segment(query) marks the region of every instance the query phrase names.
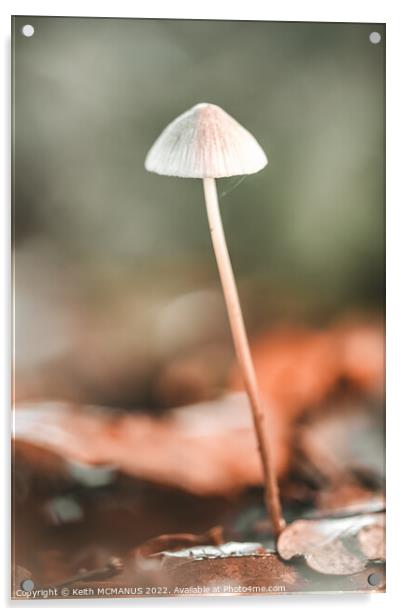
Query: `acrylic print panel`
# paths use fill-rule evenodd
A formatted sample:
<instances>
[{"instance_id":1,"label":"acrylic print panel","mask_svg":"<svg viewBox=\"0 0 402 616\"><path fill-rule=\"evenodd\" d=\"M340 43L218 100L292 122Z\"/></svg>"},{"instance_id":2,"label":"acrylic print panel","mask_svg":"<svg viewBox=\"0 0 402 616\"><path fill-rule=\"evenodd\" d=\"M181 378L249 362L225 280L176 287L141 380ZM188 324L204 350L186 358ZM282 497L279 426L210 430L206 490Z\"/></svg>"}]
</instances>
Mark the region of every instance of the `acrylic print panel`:
<instances>
[{"instance_id":1,"label":"acrylic print panel","mask_svg":"<svg viewBox=\"0 0 402 616\"><path fill-rule=\"evenodd\" d=\"M71 18L20 16L13 18L13 184L14 343L12 595L15 599L264 594L384 591L384 85L385 29L384 24L252 22Z\"/></svg>"}]
</instances>

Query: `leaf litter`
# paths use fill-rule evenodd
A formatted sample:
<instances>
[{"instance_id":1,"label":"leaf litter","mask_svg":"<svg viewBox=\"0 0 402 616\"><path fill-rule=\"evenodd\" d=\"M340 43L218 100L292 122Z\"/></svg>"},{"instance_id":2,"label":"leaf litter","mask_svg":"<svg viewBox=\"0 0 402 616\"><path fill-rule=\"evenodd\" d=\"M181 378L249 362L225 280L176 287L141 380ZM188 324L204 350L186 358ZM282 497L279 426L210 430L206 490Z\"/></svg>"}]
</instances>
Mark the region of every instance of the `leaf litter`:
<instances>
[{"instance_id":1,"label":"leaf litter","mask_svg":"<svg viewBox=\"0 0 402 616\"><path fill-rule=\"evenodd\" d=\"M280 536L278 543L278 551L281 557L286 560L301 556L310 568L320 573L331 575L349 575L363 571L371 560L384 560L385 556L384 540L385 530L385 515L381 513L350 516L346 518L328 518L312 520L297 520L289 525Z\"/></svg>"}]
</instances>

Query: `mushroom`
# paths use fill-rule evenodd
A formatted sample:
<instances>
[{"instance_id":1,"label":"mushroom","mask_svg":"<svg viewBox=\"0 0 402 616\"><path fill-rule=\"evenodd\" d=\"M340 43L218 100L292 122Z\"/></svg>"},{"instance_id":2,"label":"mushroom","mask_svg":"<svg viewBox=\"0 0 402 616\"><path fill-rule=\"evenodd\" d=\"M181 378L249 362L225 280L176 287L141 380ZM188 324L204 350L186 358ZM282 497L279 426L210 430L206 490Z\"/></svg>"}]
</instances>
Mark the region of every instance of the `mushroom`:
<instances>
[{"instance_id":1,"label":"mushroom","mask_svg":"<svg viewBox=\"0 0 402 616\"><path fill-rule=\"evenodd\" d=\"M163 131L150 150L146 158L145 165L146 170L162 175L190 178L202 178L205 200L211 235L225 300L236 353L252 411L259 451L263 469L266 506L271 519L274 536L278 537L285 525L282 515L276 474L271 457L269 440L265 425L266 412L263 406L259 391L241 309L235 280L226 243L220 212L215 179L219 178L256 173L267 165L267 157L255 138L233 118L217 105L205 103L200 103L173 120Z\"/></svg>"}]
</instances>

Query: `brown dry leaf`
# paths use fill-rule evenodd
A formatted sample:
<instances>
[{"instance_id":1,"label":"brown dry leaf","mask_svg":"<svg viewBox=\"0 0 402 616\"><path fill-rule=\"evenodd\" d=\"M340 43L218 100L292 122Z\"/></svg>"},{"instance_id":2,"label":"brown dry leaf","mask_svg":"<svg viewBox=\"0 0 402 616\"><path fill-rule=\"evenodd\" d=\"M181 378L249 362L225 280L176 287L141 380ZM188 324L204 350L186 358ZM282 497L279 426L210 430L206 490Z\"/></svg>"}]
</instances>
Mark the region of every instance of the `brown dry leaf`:
<instances>
[{"instance_id":1,"label":"brown dry leaf","mask_svg":"<svg viewBox=\"0 0 402 616\"><path fill-rule=\"evenodd\" d=\"M294 456L291 467L302 477L306 477L316 489L314 500L317 509L331 510L351 505L364 506L374 498L380 498L383 492L385 472L383 451L384 447L384 412L381 404L372 405L360 403L355 400L342 400L333 402L303 418L294 434L293 444Z\"/></svg>"},{"instance_id":2,"label":"brown dry leaf","mask_svg":"<svg viewBox=\"0 0 402 616\"><path fill-rule=\"evenodd\" d=\"M55 402L38 402L17 407L15 415L15 439L41 447L68 460L90 465L105 464L140 479L178 488L199 495L225 494L262 483L262 473L248 400L244 394L233 394L219 399L174 409L158 419L145 413L130 413L97 407ZM257 371L263 394L271 402L267 410L275 465L279 477L285 477L294 451L293 442L295 422L306 408L319 404L344 375L365 392L379 389L383 376L381 327L373 325L338 325L321 332L290 328L280 330L259 340L254 348ZM312 452L314 443L307 442Z\"/></svg>"},{"instance_id":3,"label":"brown dry leaf","mask_svg":"<svg viewBox=\"0 0 402 616\"><path fill-rule=\"evenodd\" d=\"M262 335L252 344L252 352L261 393L270 404L271 414L275 423L275 433L279 442L277 446L280 453L282 468L287 468L292 459L294 430L295 422L305 415L307 409L324 408L324 403L340 384L348 383L355 392L371 395L382 396L384 381L384 333L381 323L347 322L337 323L323 330L284 325ZM237 390L243 387L242 378L237 366L228 385Z\"/></svg>"},{"instance_id":4,"label":"brown dry leaf","mask_svg":"<svg viewBox=\"0 0 402 616\"><path fill-rule=\"evenodd\" d=\"M184 559L181 565L172 567L170 562L157 569L139 572L128 563L121 575L108 582L94 584L88 581L73 586L80 587L126 588L136 586L162 587L164 595L207 595L280 594L292 592L329 592L356 591L383 592L385 587L385 574L383 565L376 564L370 565L362 572L346 576L328 576L317 573L300 563L285 563L274 553L259 554L205 558ZM374 586L369 581L373 576L377 580Z\"/></svg>"},{"instance_id":5,"label":"brown dry leaf","mask_svg":"<svg viewBox=\"0 0 402 616\"><path fill-rule=\"evenodd\" d=\"M218 557L187 561L181 566L169 571L170 582L185 588L191 588L197 579L197 585L206 586L211 589L210 594L256 594L263 591L255 590L271 587L270 594L275 594L275 586L278 592L284 592L279 589L284 588L288 590L296 590L301 585L301 578L293 567L284 563L273 553Z\"/></svg>"},{"instance_id":6,"label":"brown dry leaf","mask_svg":"<svg viewBox=\"0 0 402 616\"><path fill-rule=\"evenodd\" d=\"M339 343L339 365L341 373L355 386L365 392L377 395L383 395L384 386L385 338L384 327L382 323L341 323L335 326L333 330L334 338L338 337Z\"/></svg>"},{"instance_id":7,"label":"brown dry leaf","mask_svg":"<svg viewBox=\"0 0 402 616\"><path fill-rule=\"evenodd\" d=\"M286 422L294 416L300 414L306 408L320 403L332 388L338 369L338 358L333 344L334 338L330 331L316 331L293 327L281 327L260 337L253 345L253 355L259 384L263 393L272 400L276 406L280 408ZM236 384L241 387L241 375L237 376Z\"/></svg>"},{"instance_id":8,"label":"brown dry leaf","mask_svg":"<svg viewBox=\"0 0 402 616\"><path fill-rule=\"evenodd\" d=\"M384 514L378 513L334 519L306 520L298 520L285 528L278 541L278 551L281 557L287 560L297 556L304 556L306 562L310 568L318 572L329 575L344 575L357 573L364 570L370 560L381 560L384 556Z\"/></svg>"},{"instance_id":9,"label":"brown dry leaf","mask_svg":"<svg viewBox=\"0 0 402 616\"><path fill-rule=\"evenodd\" d=\"M275 594L293 591L308 590L311 585L307 579L292 565L284 562L274 553L263 553L241 554L234 556L225 555L201 558L175 558L184 561L180 564L165 561L159 568L152 567L147 570L138 570L135 561L127 562L123 572L112 580L95 584L88 581L71 585L78 588L104 588L125 589L135 587L147 587L160 588L160 596L201 595L212 595ZM135 593L143 596L144 592Z\"/></svg>"},{"instance_id":10,"label":"brown dry leaf","mask_svg":"<svg viewBox=\"0 0 402 616\"><path fill-rule=\"evenodd\" d=\"M166 587L169 594L177 594L177 588L183 588L183 594L254 594L270 587L270 593L275 594L276 587L278 591L304 589L305 579L292 564L284 563L277 555L266 550L259 544L229 542L218 547L209 545L200 546L175 552L165 552L157 562L152 558L142 560L134 559L127 561L124 572L114 581L115 585L127 585L140 584Z\"/></svg>"},{"instance_id":11,"label":"brown dry leaf","mask_svg":"<svg viewBox=\"0 0 402 616\"><path fill-rule=\"evenodd\" d=\"M345 379L361 391L381 395L384 381L384 336L383 327L377 323L340 323L321 331L293 326L284 326L260 336L253 345L253 356L261 390L268 396L287 418L300 414L307 408L320 404L341 379ZM233 381L237 387L241 386L241 377L238 371Z\"/></svg>"},{"instance_id":12,"label":"brown dry leaf","mask_svg":"<svg viewBox=\"0 0 402 616\"><path fill-rule=\"evenodd\" d=\"M61 456L66 460L92 465L106 464L132 476L160 484L179 488L198 495L212 495L229 493L251 485L259 485L262 480L262 474L250 409L245 394L232 394L221 399L180 408L171 411L161 418L154 418L142 413L121 413L99 407L74 405L60 402L43 402L17 407L15 413L15 439L37 445ZM278 473L283 473L286 467L280 451L276 447L273 452ZM275 444L275 422L271 426Z\"/></svg>"}]
</instances>

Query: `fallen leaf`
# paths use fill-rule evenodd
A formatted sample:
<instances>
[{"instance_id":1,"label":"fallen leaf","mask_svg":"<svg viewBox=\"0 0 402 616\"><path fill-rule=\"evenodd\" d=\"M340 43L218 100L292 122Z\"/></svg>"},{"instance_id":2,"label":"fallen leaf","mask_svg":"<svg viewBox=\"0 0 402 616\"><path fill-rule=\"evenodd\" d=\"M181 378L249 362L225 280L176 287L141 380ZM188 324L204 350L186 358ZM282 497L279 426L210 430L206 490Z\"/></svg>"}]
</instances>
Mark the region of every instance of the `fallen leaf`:
<instances>
[{"instance_id":1,"label":"fallen leaf","mask_svg":"<svg viewBox=\"0 0 402 616\"><path fill-rule=\"evenodd\" d=\"M167 552L155 564L155 559L150 558L140 562L136 559L132 559L127 562L124 572L115 581L115 585L145 585L166 587L168 594L205 594L209 595L230 594L250 594L267 593L272 594L305 588L306 582L305 578L292 564L284 563L276 554L265 549L259 544L230 542L219 546L204 545L173 552Z\"/></svg>"},{"instance_id":2,"label":"fallen leaf","mask_svg":"<svg viewBox=\"0 0 402 616\"><path fill-rule=\"evenodd\" d=\"M310 329L298 326L288 326L284 325L262 335L253 343L252 352L259 384L263 393L280 411L280 419L283 423L283 433L287 432L286 427L293 419L304 414L305 409L320 405L341 381L345 381L360 392L382 396L384 380L384 334L382 324L375 322L340 322L324 329ZM237 366L229 384L237 389L242 387L242 378Z\"/></svg>"},{"instance_id":3,"label":"fallen leaf","mask_svg":"<svg viewBox=\"0 0 402 616\"><path fill-rule=\"evenodd\" d=\"M363 554L370 560L385 560L385 533L384 522L380 521L379 523L364 527L359 531L358 536L359 546Z\"/></svg>"},{"instance_id":4,"label":"fallen leaf","mask_svg":"<svg viewBox=\"0 0 402 616\"><path fill-rule=\"evenodd\" d=\"M313 570L330 575L344 575L356 573L364 570L370 560L382 559L384 552L384 513L353 516L347 518L310 520L297 520L284 529L278 541L278 551L281 557L288 560L298 556L303 556L306 562Z\"/></svg>"},{"instance_id":5,"label":"fallen leaf","mask_svg":"<svg viewBox=\"0 0 402 616\"><path fill-rule=\"evenodd\" d=\"M380 478L385 475L383 454L384 434L384 420L383 411L379 404L375 409L362 403L342 401L325 407L321 412L305 420L297 436L297 442L298 450L304 454L306 460L328 479L336 480L341 477L343 485L345 476L355 469Z\"/></svg>"},{"instance_id":6,"label":"fallen leaf","mask_svg":"<svg viewBox=\"0 0 402 616\"><path fill-rule=\"evenodd\" d=\"M132 476L159 484L178 488L199 495L213 495L230 493L251 485L260 485L262 481L262 470L248 401L245 394L231 394L220 399L175 409L160 418L151 417L143 413L122 413L100 407L72 405L67 403L47 401L16 407L14 439L43 447L67 460L90 465L109 465ZM281 449L276 446L273 450L278 474L284 473L285 461L282 457ZM275 434L275 422L271 427Z\"/></svg>"},{"instance_id":7,"label":"fallen leaf","mask_svg":"<svg viewBox=\"0 0 402 616\"><path fill-rule=\"evenodd\" d=\"M376 497L353 503L346 506L326 509L319 509L306 513L304 517L311 519L336 518L344 518L367 514L378 513L383 513L385 510L385 500L384 496L376 496Z\"/></svg>"},{"instance_id":8,"label":"fallen leaf","mask_svg":"<svg viewBox=\"0 0 402 616\"><path fill-rule=\"evenodd\" d=\"M199 559L194 559L186 562L180 567L176 567L170 571L170 583L180 587L189 588L196 586L207 586L210 590L209 594L227 594L234 595L267 593L272 594L282 593L284 588L288 591L297 589L298 585L302 585L302 579L294 567L282 562L276 554L271 553L234 556L228 556Z\"/></svg>"}]
</instances>

